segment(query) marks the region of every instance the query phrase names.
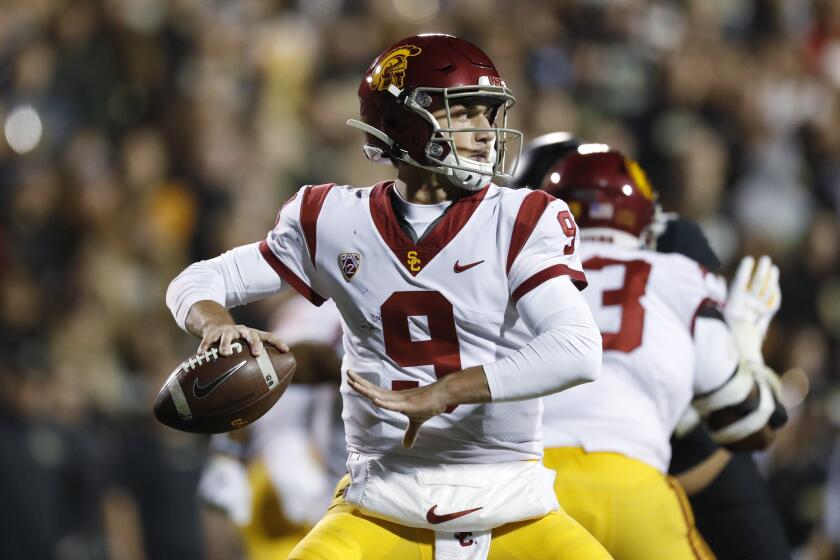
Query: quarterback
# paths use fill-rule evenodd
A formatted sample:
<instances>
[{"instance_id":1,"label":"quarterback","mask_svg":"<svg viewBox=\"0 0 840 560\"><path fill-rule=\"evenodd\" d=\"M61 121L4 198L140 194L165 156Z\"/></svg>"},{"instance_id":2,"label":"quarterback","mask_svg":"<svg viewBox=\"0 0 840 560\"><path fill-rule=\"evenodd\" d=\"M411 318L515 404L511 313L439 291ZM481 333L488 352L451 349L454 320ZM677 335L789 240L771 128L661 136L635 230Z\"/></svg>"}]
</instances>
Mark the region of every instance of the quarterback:
<instances>
[{"instance_id":1,"label":"quarterback","mask_svg":"<svg viewBox=\"0 0 840 560\"><path fill-rule=\"evenodd\" d=\"M722 306L726 293L718 278L684 255L659 253L645 248L656 210L654 193L638 163L601 145L583 145L547 173L543 187L567 201L580 225L585 244L580 254L591 285L585 295L603 335L603 373L595 383L545 398L545 464L558 472L556 490L561 505L600 540L615 558L646 560L714 557L696 530L686 497L676 480L666 476L671 450L669 440L684 410L692 403L719 443L738 449L762 448L769 444L782 414L773 386L776 375L765 367L759 350L763 332L779 305L778 271L765 256L753 271L754 261L746 259L739 270L725 318Z\"/></svg>"},{"instance_id":2,"label":"quarterback","mask_svg":"<svg viewBox=\"0 0 840 560\"><path fill-rule=\"evenodd\" d=\"M504 165L522 134L506 127L507 113L515 101L490 59L471 43L446 35L431 34L409 37L384 50L367 69L359 89L361 119L347 122L365 132L367 158L393 164L397 178L365 189L331 184L303 187L283 207L266 239L190 266L171 283L166 299L179 325L202 339L200 351L217 342L225 355L233 338L244 338L256 354L265 342L286 350L286 344L272 335L234 323L226 309L269 295L289 284L317 306L332 298L342 317L344 355L341 388L349 468L326 515L291 553L292 559L509 559L610 558L602 546L559 507L553 491L553 472L542 466L541 397L595 380L601 368L601 336L580 290L587 284L580 261L578 229L566 204L545 193L505 189L492 183L492 177L510 178Z\"/></svg>"}]
</instances>

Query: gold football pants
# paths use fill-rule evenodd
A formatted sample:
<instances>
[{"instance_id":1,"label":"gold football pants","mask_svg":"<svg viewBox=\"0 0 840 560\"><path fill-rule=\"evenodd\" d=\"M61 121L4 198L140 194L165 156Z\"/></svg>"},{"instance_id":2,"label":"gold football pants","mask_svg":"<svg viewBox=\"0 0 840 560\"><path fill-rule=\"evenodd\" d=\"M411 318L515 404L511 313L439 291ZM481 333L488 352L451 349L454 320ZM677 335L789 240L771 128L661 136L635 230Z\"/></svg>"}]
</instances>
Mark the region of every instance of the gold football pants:
<instances>
[{"instance_id":1,"label":"gold football pants","mask_svg":"<svg viewBox=\"0 0 840 560\"><path fill-rule=\"evenodd\" d=\"M555 491L562 507L604 545L616 560L652 560L715 559L697 530L688 500L677 481L646 464L617 453L588 453L577 447L545 449L544 460L545 466L556 471Z\"/></svg>"},{"instance_id":2,"label":"gold football pants","mask_svg":"<svg viewBox=\"0 0 840 560\"><path fill-rule=\"evenodd\" d=\"M277 494L270 481L267 470L260 460L252 464L249 469L249 479L252 490L252 511L251 522L241 531L248 560L275 560L286 559L294 547L308 533L308 528L293 524L284 517Z\"/></svg>"}]
</instances>

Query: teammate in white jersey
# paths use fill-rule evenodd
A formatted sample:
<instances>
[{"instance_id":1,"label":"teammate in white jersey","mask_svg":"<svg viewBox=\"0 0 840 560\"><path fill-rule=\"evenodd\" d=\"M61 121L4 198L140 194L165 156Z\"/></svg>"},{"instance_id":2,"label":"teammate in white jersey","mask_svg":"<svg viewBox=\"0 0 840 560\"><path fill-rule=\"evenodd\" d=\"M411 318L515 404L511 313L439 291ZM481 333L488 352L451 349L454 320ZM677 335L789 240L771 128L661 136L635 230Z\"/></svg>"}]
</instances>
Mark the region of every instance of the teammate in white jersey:
<instances>
[{"instance_id":1,"label":"teammate in white jersey","mask_svg":"<svg viewBox=\"0 0 840 560\"><path fill-rule=\"evenodd\" d=\"M671 452L669 440L684 410L693 402L719 442L736 447L766 447L774 431L769 424L778 404L759 350L748 356L739 351L739 334L728 327L719 305L726 294L717 280L694 261L679 254L663 254L643 248L654 217L654 194L640 166L620 153L589 145L578 149L547 175L544 187L567 200L582 230L581 256L590 285L585 295L603 335L604 356L602 376L594 383L545 398L545 464L557 470L556 490L562 506L601 540L615 558L647 560L713 557L695 529L686 499L677 482L666 476ZM739 274L740 284L752 276L756 304L768 321L778 307L777 270L763 257L754 276L749 260Z\"/></svg>"},{"instance_id":2,"label":"teammate in white jersey","mask_svg":"<svg viewBox=\"0 0 840 560\"><path fill-rule=\"evenodd\" d=\"M218 341L221 353L230 352L230 340L242 336L258 354L264 341L286 349L277 337L234 323L225 308L266 296L288 283L316 305L332 298L342 316L344 355L342 389L350 473L328 513L291 554L293 559L429 558L433 551L438 558L609 558L600 544L559 508L552 490L553 474L541 465L541 396L594 380L600 368L601 337L579 289L586 284L578 254L577 228L566 204L544 193L508 190L491 183L492 176L504 176L505 157L521 134L504 126L514 99L488 57L471 43L446 35L419 35L395 43L372 62L359 87L362 120L349 123L365 131L367 157L395 164L397 178L366 189L331 184L304 187L284 205L268 238L190 267L171 283L166 299L180 325L202 339L201 350Z\"/></svg>"},{"instance_id":3,"label":"teammate in white jersey","mask_svg":"<svg viewBox=\"0 0 840 560\"><path fill-rule=\"evenodd\" d=\"M247 428L231 434L218 434L211 437L210 454L199 484L199 495L206 506L208 552L214 558L231 558L230 548L238 546L249 560L273 560L287 557L294 547L322 516L331 500L335 484L345 472L346 453L337 392L341 355L340 344L342 331L337 310L331 301L317 308L292 290L288 290L271 323L271 331L287 343L295 354L298 364L294 381L283 395L283 405L274 407ZM220 523L213 510L222 511L229 523ZM230 522L240 529L231 532Z\"/></svg>"},{"instance_id":4,"label":"teammate in white jersey","mask_svg":"<svg viewBox=\"0 0 840 560\"><path fill-rule=\"evenodd\" d=\"M684 415L671 439L671 459L668 472L679 481L689 498L697 527L718 560L742 560L746 558L760 558L764 560L789 560L790 552L779 516L773 504L766 484L749 452L733 453L714 441L708 428L692 409ZM677 253L687 256L715 274L722 266L697 223L674 214L657 212L654 222L649 229L656 237L650 248L662 253ZM552 174L560 162L585 142L565 132L554 132L533 139L523 151L514 180L515 186L534 188L553 182ZM742 287L736 286L728 295L726 309L730 311L743 308L742 302L752 298ZM770 420L772 428L782 426L786 420L784 409L778 408ZM607 147L589 144L584 151L603 150ZM742 323L744 318L733 317L729 315L730 324Z\"/></svg>"}]
</instances>

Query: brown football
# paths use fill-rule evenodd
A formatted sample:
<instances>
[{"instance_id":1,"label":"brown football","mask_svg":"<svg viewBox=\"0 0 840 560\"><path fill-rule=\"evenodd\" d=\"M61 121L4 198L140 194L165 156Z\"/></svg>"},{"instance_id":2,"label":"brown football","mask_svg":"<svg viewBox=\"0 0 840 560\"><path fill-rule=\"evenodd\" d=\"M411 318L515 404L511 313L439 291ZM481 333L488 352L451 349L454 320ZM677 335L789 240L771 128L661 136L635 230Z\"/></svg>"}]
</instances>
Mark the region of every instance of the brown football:
<instances>
[{"instance_id":1,"label":"brown football","mask_svg":"<svg viewBox=\"0 0 840 560\"><path fill-rule=\"evenodd\" d=\"M154 405L154 414L158 421L177 430L195 433L221 433L244 427L259 418L272 407L283 393L291 381L296 368L296 362L293 354L280 352L272 346L265 344L265 350L258 358L252 355L246 341L232 342L233 352L230 356L221 356L215 346L205 353L190 357L175 369L161 388Z\"/></svg>"}]
</instances>

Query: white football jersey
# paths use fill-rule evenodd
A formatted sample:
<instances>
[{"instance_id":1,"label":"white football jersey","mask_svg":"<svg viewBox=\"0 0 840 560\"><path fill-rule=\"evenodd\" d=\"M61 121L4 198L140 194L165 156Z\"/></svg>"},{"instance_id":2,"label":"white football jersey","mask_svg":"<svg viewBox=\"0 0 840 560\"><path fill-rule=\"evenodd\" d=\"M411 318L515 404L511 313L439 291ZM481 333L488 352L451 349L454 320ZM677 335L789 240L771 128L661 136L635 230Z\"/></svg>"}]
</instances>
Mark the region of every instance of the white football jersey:
<instances>
[{"instance_id":1,"label":"white football jersey","mask_svg":"<svg viewBox=\"0 0 840 560\"><path fill-rule=\"evenodd\" d=\"M344 372L351 369L378 385L396 390L429 384L446 375L473 366L495 362L528 343L534 336L519 317L514 302L546 280L564 275L585 286L585 279L577 252L577 229L565 203L542 192L501 188L491 184L454 202L417 243L402 230L391 204L392 181L369 188L329 185L304 187L282 207L276 226L259 249L278 275L316 305L333 298L343 320ZM397 454L447 463L489 463L540 458L542 449L539 400L459 406L426 422L413 449L405 450L400 443L408 421L404 415L378 408L348 386L344 375L341 388L348 450L366 455Z\"/></svg>"},{"instance_id":2,"label":"white football jersey","mask_svg":"<svg viewBox=\"0 0 840 560\"><path fill-rule=\"evenodd\" d=\"M280 497L280 503L285 520L300 526L310 526L318 521L332 499L335 484L346 470L346 454L337 393L333 384L316 385L292 383L284 393L282 405L273 407L250 426L251 438L249 447L252 453L262 461L274 489ZM293 348L297 344L320 344L334 348L341 337L341 329L337 309L329 303L316 308L303 298L295 294L280 304L270 329Z\"/></svg>"},{"instance_id":3,"label":"white football jersey","mask_svg":"<svg viewBox=\"0 0 840 560\"><path fill-rule=\"evenodd\" d=\"M641 460L665 473L670 460L670 437L680 417L694 396L716 389L733 374L735 362L733 353L731 369L699 367L693 335L697 311L708 301L719 302L722 294L719 281L691 259L678 254L663 254L641 249L628 249L608 243L584 241L580 252L589 284L584 294L603 337L603 364L601 374L596 381L545 397L544 436L546 448L572 446L591 451L617 452ZM721 348L722 355L730 350Z\"/></svg>"},{"instance_id":4,"label":"white football jersey","mask_svg":"<svg viewBox=\"0 0 840 560\"><path fill-rule=\"evenodd\" d=\"M345 472L346 454L343 431L340 420L340 405L334 385L327 383L316 385L293 383L284 395L283 405L273 407L250 426L251 434L251 448L261 455L279 436L287 437L290 430L295 431L303 441L316 450L331 476ZM339 315L332 301L317 308L296 293L280 305L271 321L271 331L293 348L297 344L318 344L335 349L337 356L341 356L340 344L342 333ZM289 462L284 453L283 459L288 470ZM293 480L298 473L288 473Z\"/></svg>"}]
</instances>

